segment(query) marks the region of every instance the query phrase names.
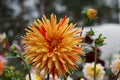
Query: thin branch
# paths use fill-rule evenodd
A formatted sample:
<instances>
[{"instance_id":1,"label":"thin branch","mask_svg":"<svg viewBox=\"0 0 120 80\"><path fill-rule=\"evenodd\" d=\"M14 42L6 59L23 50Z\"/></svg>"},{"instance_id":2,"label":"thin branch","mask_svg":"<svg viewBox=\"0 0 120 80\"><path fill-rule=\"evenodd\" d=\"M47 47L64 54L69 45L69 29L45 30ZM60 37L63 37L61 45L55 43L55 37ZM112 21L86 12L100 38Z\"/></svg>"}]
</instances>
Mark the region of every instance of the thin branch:
<instances>
[{"instance_id":1,"label":"thin branch","mask_svg":"<svg viewBox=\"0 0 120 80\"><path fill-rule=\"evenodd\" d=\"M97 56L97 46L95 46L95 51L94 64L94 80L96 80L96 68Z\"/></svg>"}]
</instances>

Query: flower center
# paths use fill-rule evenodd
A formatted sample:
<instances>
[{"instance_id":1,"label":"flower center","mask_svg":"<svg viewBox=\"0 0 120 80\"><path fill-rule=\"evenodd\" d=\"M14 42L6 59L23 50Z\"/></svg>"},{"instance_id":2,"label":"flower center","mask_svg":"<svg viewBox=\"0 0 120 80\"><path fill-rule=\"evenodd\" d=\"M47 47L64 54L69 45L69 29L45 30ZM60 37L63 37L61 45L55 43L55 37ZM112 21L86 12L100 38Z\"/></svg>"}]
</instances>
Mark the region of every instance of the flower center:
<instances>
[{"instance_id":1,"label":"flower center","mask_svg":"<svg viewBox=\"0 0 120 80\"><path fill-rule=\"evenodd\" d=\"M42 79L40 75L36 74L36 80L42 80Z\"/></svg>"},{"instance_id":2,"label":"flower center","mask_svg":"<svg viewBox=\"0 0 120 80\"><path fill-rule=\"evenodd\" d=\"M90 75L93 76L94 76L94 66L92 66L89 70ZM98 75L100 70L98 66L96 66L96 75Z\"/></svg>"},{"instance_id":3,"label":"flower center","mask_svg":"<svg viewBox=\"0 0 120 80\"><path fill-rule=\"evenodd\" d=\"M54 50L52 49L56 50L58 47L59 41L56 39L52 39L50 45L51 49Z\"/></svg>"},{"instance_id":4,"label":"flower center","mask_svg":"<svg viewBox=\"0 0 120 80\"><path fill-rule=\"evenodd\" d=\"M120 64L119 62L118 67L120 70Z\"/></svg>"}]
</instances>

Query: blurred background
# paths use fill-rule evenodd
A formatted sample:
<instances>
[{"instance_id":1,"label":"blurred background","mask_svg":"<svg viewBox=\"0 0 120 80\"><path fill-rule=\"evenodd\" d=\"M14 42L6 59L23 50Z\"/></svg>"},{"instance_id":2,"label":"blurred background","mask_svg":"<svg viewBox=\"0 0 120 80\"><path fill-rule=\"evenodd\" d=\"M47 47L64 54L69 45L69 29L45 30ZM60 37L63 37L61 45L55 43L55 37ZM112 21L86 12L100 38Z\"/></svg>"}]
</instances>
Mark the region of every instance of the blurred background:
<instances>
[{"instance_id":1,"label":"blurred background","mask_svg":"<svg viewBox=\"0 0 120 80\"><path fill-rule=\"evenodd\" d=\"M35 19L41 18L41 17L44 13L49 19L50 14L52 13L56 14L58 18L62 17L66 16L65 15L69 17L71 22L75 23L76 22L78 23L77 27L81 27L82 26L83 18L81 14L82 11L87 9L89 8L93 8L98 10L98 18L94 26L98 26L96 27L97 30L95 32L99 33L97 34L103 33L104 36L108 38L106 40L107 45L104 47L103 48L103 54L104 52L107 56L108 54L106 53L115 53L116 49L120 50L120 41L119 43L120 38L118 37L120 34L120 24L119 26L120 20L120 0L73 0L75 1L71 0L0 0L0 33L1 33L5 32L8 36L10 42L14 41L12 40L17 40L19 41L21 37L20 36L24 34L25 30L24 29L30 25L33 21ZM102 25L104 24L109 24L107 25ZM99 26L102 28L97 28ZM89 28L85 30L87 30L90 28L88 27ZM103 56L104 58L104 55Z\"/></svg>"},{"instance_id":2,"label":"blurred background","mask_svg":"<svg viewBox=\"0 0 120 80\"><path fill-rule=\"evenodd\" d=\"M0 33L5 32L9 35L10 40L18 39L20 35L24 34L24 28L27 27L28 27L33 20L39 18L44 14L48 16L52 13L56 14L58 18L63 17L66 15L69 17L71 22L78 22L78 26L81 26L82 20L81 11L82 11L88 8L94 8L98 10L98 18L96 24L97 25L99 25L105 23L120 23L119 18L120 11L119 9L120 5L119 7L120 0L74 0L76 1L70 0L0 0Z\"/></svg>"},{"instance_id":3,"label":"blurred background","mask_svg":"<svg viewBox=\"0 0 120 80\"><path fill-rule=\"evenodd\" d=\"M100 34L102 33L106 38L105 43L107 44L98 49L98 50L101 55L102 52L102 54L99 59L100 62L104 63L105 64L103 65L108 65L110 63L105 63L106 61L103 60L107 60L114 56L120 58L120 16L120 0L0 0L0 34L5 32L7 35L7 39L8 37L9 44L15 43L16 42L21 43L21 37L24 33L25 35L25 28L26 28L34 21L32 20L40 18L45 14L49 19L50 14L52 13L56 14L58 19L65 16L65 15L69 17L71 22L76 23L77 21L77 26L75 27L79 27L81 28L83 24L83 17L81 13L82 11L87 9L89 8L93 8L99 11L97 16L98 16L97 20L93 26L92 27L95 32L96 35L94 36L95 38L91 38L90 40L93 40ZM86 54L88 54L88 61L91 61L89 60L94 59L94 57L92 58L90 53L93 55L94 52L90 52ZM86 34L87 31L89 31L91 26L85 26L84 32L82 33ZM14 59L10 62L18 67L20 66L18 65L17 65L15 60ZM79 77L80 77L80 73L76 73L77 76L73 75L73 77ZM92 46L92 50L90 51L94 51L94 49L93 44ZM2 47L0 47L0 52L2 52ZM21 46L20 44L20 51L22 51ZM10 53L8 47L8 54ZM7 42L5 45L8 44ZM91 43L90 46L88 47L91 47ZM107 79L110 80L111 78ZM107 61L110 62L110 61L111 60ZM20 69L22 69L21 66ZM15 42L13 41L16 40ZM4 48L3 51L4 53ZM77 71L80 72L82 71Z\"/></svg>"}]
</instances>

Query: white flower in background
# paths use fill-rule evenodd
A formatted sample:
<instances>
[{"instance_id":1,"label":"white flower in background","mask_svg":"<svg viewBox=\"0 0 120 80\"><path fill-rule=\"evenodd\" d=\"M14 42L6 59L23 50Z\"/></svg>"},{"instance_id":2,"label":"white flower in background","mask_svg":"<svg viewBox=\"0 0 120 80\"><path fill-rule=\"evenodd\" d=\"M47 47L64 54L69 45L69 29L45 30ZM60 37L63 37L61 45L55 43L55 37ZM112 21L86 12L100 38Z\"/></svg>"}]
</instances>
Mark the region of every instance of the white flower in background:
<instances>
[{"instance_id":1,"label":"white flower in background","mask_svg":"<svg viewBox=\"0 0 120 80\"><path fill-rule=\"evenodd\" d=\"M58 75L55 75L54 79L53 78L53 77L50 73L49 78L49 80L63 80L64 79L62 79L56 76ZM73 80L69 75L66 80ZM47 79L47 76L46 77Z\"/></svg>"},{"instance_id":2,"label":"white flower in background","mask_svg":"<svg viewBox=\"0 0 120 80\"><path fill-rule=\"evenodd\" d=\"M86 80L83 78L79 79L82 80Z\"/></svg>"},{"instance_id":3,"label":"white flower in background","mask_svg":"<svg viewBox=\"0 0 120 80\"><path fill-rule=\"evenodd\" d=\"M54 79L53 78L52 74L51 76L50 74L49 80L63 80L63 79L57 77L57 76L56 74ZM69 75L66 80L73 80Z\"/></svg>"},{"instance_id":4,"label":"white flower in background","mask_svg":"<svg viewBox=\"0 0 120 80\"><path fill-rule=\"evenodd\" d=\"M118 58L114 60L113 60L110 67L111 67L111 71L115 74L113 75L117 75L120 70L120 59Z\"/></svg>"},{"instance_id":5,"label":"white flower in background","mask_svg":"<svg viewBox=\"0 0 120 80\"><path fill-rule=\"evenodd\" d=\"M31 73L30 72L31 76L31 80L43 80L41 76L39 74ZM28 73L26 76L26 80L30 80L29 77Z\"/></svg>"},{"instance_id":6,"label":"white flower in background","mask_svg":"<svg viewBox=\"0 0 120 80\"><path fill-rule=\"evenodd\" d=\"M56 74L54 78L54 79L53 78L53 77L50 73L49 80L51 80L62 80L58 78Z\"/></svg>"},{"instance_id":7,"label":"white flower in background","mask_svg":"<svg viewBox=\"0 0 120 80\"><path fill-rule=\"evenodd\" d=\"M60 78L56 75L55 74L54 79L53 78L53 77L50 73L49 76L49 80L51 80L64 80ZM45 70L43 69L40 74L41 78L40 80L45 80L47 77L48 76L44 76ZM36 68L32 68L31 70L32 71L30 72L35 74L36 72ZM74 80L69 76L68 75L67 80ZM34 80L38 80L40 79L32 79ZM26 78L26 80L27 80L27 79ZM29 80L29 79L28 78L28 80Z\"/></svg>"},{"instance_id":8,"label":"white flower in background","mask_svg":"<svg viewBox=\"0 0 120 80\"><path fill-rule=\"evenodd\" d=\"M49 80L63 80L63 79L57 77L57 76L56 74L54 79L53 78L52 74L51 76L50 74ZM69 75L66 80L73 80Z\"/></svg>"},{"instance_id":9,"label":"white flower in background","mask_svg":"<svg viewBox=\"0 0 120 80\"><path fill-rule=\"evenodd\" d=\"M43 78L42 74L38 74L36 73L36 69L34 68L32 68L30 72L31 76L31 80L43 80ZM28 73L26 76L26 80L30 80L29 77Z\"/></svg>"},{"instance_id":10,"label":"white flower in background","mask_svg":"<svg viewBox=\"0 0 120 80\"><path fill-rule=\"evenodd\" d=\"M68 75L67 80L74 80L69 76Z\"/></svg>"},{"instance_id":11,"label":"white flower in background","mask_svg":"<svg viewBox=\"0 0 120 80\"><path fill-rule=\"evenodd\" d=\"M46 75L44 78L44 70L41 70L43 71L39 74L36 74L36 68L32 68L30 72L31 76L31 80L44 80L48 77ZM63 80L60 78L56 76L58 75L55 75L54 79L53 78L53 77L50 73L49 78L49 80L59 80ZM26 80L30 80L29 77L28 73L26 76ZM69 76L68 75L67 80L74 80Z\"/></svg>"},{"instance_id":12,"label":"white flower in background","mask_svg":"<svg viewBox=\"0 0 120 80\"><path fill-rule=\"evenodd\" d=\"M83 68L83 73L85 78L89 80L94 80L94 63L86 63ZM96 80L103 80L104 76L105 73L104 68L101 64L96 64Z\"/></svg>"}]
</instances>

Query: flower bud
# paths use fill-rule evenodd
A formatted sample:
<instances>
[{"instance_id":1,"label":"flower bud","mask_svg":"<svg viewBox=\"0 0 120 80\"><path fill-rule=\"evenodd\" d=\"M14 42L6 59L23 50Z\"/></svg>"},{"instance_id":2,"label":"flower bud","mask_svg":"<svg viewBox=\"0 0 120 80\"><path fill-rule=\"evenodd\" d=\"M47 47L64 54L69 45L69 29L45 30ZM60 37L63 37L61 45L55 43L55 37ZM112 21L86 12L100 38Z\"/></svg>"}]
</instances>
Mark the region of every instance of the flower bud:
<instances>
[{"instance_id":1,"label":"flower bud","mask_svg":"<svg viewBox=\"0 0 120 80\"><path fill-rule=\"evenodd\" d=\"M10 70L4 70L4 75L6 78L10 78L14 76L14 71Z\"/></svg>"},{"instance_id":2,"label":"flower bud","mask_svg":"<svg viewBox=\"0 0 120 80\"><path fill-rule=\"evenodd\" d=\"M11 50L12 55L16 56L18 52L17 47L16 49L15 45L11 45L10 48L10 52Z\"/></svg>"},{"instance_id":3,"label":"flower bud","mask_svg":"<svg viewBox=\"0 0 120 80\"><path fill-rule=\"evenodd\" d=\"M11 44L10 49L13 53L16 49L17 48L13 45L12 46Z\"/></svg>"},{"instance_id":4,"label":"flower bud","mask_svg":"<svg viewBox=\"0 0 120 80\"><path fill-rule=\"evenodd\" d=\"M95 35L93 29L91 27L90 31L87 32L87 35L90 36L94 36Z\"/></svg>"},{"instance_id":5,"label":"flower bud","mask_svg":"<svg viewBox=\"0 0 120 80\"><path fill-rule=\"evenodd\" d=\"M106 38L101 35L103 34L100 34L98 38L95 39L95 45L100 46L101 46L105 44L104 42Z\"/></svg>"},{"instance_id":6,"label":"flower bud","mask_svg":"<svg viewBox=\"0 0 120 80\"><path fill-rule=\"evenodd\" d=\"M11 70L15 70L15 67L14 66L10 66L9 69Z\"/></svg>"},{"instance_id":7,"label":"flower bud","mask_svg":"<svg viewBox=\"0 0 120 80\"><path fill-rule=\"evenodd\" d=\"M97 10L93 9L88 9L86 12L87 15L89 19L93 19L96 18L97 14Z\"/></svg>"}]
</instances>

